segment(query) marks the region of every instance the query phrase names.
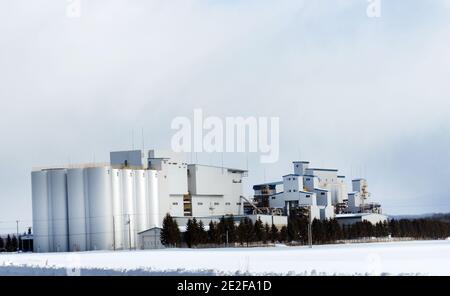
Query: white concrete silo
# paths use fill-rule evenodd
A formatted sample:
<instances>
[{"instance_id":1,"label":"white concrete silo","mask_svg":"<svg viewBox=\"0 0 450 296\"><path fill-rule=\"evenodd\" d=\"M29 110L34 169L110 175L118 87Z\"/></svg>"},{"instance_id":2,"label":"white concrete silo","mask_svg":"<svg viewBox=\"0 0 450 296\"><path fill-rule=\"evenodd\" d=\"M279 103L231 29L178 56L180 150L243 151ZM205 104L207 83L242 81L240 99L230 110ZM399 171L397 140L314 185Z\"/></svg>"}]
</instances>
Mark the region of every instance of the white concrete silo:
<instances>
[{"instance_id":1,"label":"white concrete silo","mask_svg":"<svg viewBox=\"0 0 450 296\"><path fill-rule=\"evenodd\" d=\"M160 227L160 219L161 221L159 206L159 197L158 193L159 191L157 171L155 170L148 170L148 205L147 209L148 215L148 228L156 227Z\"/></svg>"},{"instance_id":2,"label":"white concrete silo","mask_svg":"<svg viewBox=\"0 0 450 296\"><path fill-rule=\"evenodd\" d=\"M147 181L147 177L148 175L146 170L134 170L136 197L135 211L136 213L136 232L138 233L148 229L147 203L147 195L148 197L147 188L148 190Z\"/></svg>"},{"instance_id":3,"label":"white concrete silo","mask_svg":"<svg viewBox=\"0 0 450 296\"><path fill-rule=\"evenodd\" d=\"M47 172L49 185L49 194L50 206L52 213L53 244L53 251L60 252L68 252L68 221L67 188L66 169L52 169Z\"/></svg>"},{"instance_id":4,"label":"white concrete silo","mask_svg":"<svg viewBox=\"0 0 450 296\"><path fill-rule=\"evenodd\" d=\"M90 250L109 250L113 248L113 219L111 184L111 168L107 167L86 168L87 180L88 208L89 210L89 214L87 218L87 223L89 223Z\"/></svg>"},{"instance_id":5,"label":"white concrete silo","mask_svg":"<svg viewBox=\"0 0 450 296\"><path fill-rule=\"evenodd\" d=\"M68 203L68 214L69 236L69 251L87 251L87 242L86 238L87 234L86 227L86 209L87 205L85 202L85 194L84 169L78 168L76 169L69 169L67 172L67 181Z\"/></svg>"},{"instance_id":6,"label":"white concrete silo","mask_svg":"<svg viewBox=\"0 0 450 296\"><path fill-rule=\"evenodd\" d=\"M122 192L122 170L116 169L112 169L111 180L112 191L113 207L114 244L114 249L124 249L124 240L123 236L124 232L123 204L121 190Z\"/></svg>"},{"instance_id":7,"label":"white concrete silo","mask_svg":"<svg viewBox=\"0 0 450 296\"><path fill-rule=\"evenodd\" d=\"M124 169L122 172L123 176L122 181L123 181L122 192L123 210L124 244L125 248L135 248L135 238L136 240L135 232L136 228L135 201L136 200L135 195L134 174L133 170L128 169Z\"/></svg>"},{"instance_id":8,"label":"white concrete silo","mask_svg":"<svg viewBox=\"0 0 450 296\"><path fill-rule=\"evenodd\" d=\"M50 221L49 216L50 216L48 195L47 172L45 171L35 171L31 173L32 185L32 205L33 225L33 229L34 239L33 244L34 252L50 252L50 247L49 227Z\"/></svg>"}]
</instances>

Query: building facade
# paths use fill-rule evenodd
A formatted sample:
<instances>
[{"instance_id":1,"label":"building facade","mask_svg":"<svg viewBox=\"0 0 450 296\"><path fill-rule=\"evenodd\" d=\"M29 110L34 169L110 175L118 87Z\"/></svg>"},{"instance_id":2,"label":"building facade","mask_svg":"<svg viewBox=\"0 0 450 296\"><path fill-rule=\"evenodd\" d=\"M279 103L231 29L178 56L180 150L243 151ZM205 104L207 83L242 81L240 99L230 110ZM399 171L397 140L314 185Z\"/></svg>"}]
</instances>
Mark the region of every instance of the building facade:
<instances>
[{"instance_id":1,"label":"building facade","mask_svg":"<svg viewBox=\"0 0 450 296\"><path fill-rule=\"evenodd\" d=\"M271 209L281 209L287 216L293 208L304 208L308 210L312 219L328 219L335 218L337 214L354 213L375 213L381 215L381 208L380 204L369 201L370 194L367 189L368 187L366 179L358 179L352 180L352 192L348 193L344 175L339 175L337 169L317 168L311 168L309 162L305 161L293 161L293 168L294 173L283 176L281 181L259 184L253 186L254 192L254 200L257 205L263 204Z\"/></svg>"},{"instance_id":2,"label":"building facade","mask_svg":"<svg viewBox=\"0 0 450 296\"><path fill-rule=\"evenodd\" d=\"M242 178L246 175L246 171L242 170L186 163L174 156L170 157L153 150L146 152L135 150L131 151L110 152L110 163L96 165L92 164L62 167L40 168L31 172L34 240L34 252L53 252L121 249L138 248L138 233L161 226L164 216L168 213L173 216L240 215L243 210L241 198L242 194Z\"/></svg>"}]
</instances>

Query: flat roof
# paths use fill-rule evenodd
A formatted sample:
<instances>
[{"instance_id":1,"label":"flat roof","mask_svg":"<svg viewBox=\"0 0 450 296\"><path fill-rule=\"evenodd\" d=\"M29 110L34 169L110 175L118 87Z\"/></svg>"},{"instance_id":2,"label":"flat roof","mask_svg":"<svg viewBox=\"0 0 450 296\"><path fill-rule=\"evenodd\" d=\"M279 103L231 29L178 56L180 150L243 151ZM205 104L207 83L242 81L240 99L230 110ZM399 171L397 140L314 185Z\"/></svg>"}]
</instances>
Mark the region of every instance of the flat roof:
<instances>
[{"instance_id":1,"label":"flat roof","mask_svg":"<svg viewBox=\"0 0 450 296\"><path fill-rule=\"evenodd\" d=\"M328 192L329 190L319 188L315 188L313 189L319 191L324 192Z\"/></svg>"},{"instance_id":2,"label":"flat roof","mask_svg":"<svg viewBox=\"0 0 450 296\"><path fill-rule=\"evenodd\" d=\"M188 166L197 166L210 167L214 168L225 169L231 171L244 172L248 172L248 170L240 169L236 168L232 168L219 166L210 165L200 164L188 164Z\"/></svg>"},{"instance_id":3,"label":"flat roof","mask_svg":"<svg viewBox=\"0 0 450 296\"><path fill-rule=\"evenodd\" d=\"M337 169L333 169L317 168L307 168L307 170L311 170L322 171L329 171L336 172L339 170Z\"/></svg>"},{"instance_id":4,"label":"flat roof","mask_svg":"<svg viewBox=\"0 0 450 296\"><path fill-rule=\"evenodd\" d=\"M302 175L296 174L288 174L281 177L293 176L297 176L298 177Z\"/></svg>"}]
</instances>

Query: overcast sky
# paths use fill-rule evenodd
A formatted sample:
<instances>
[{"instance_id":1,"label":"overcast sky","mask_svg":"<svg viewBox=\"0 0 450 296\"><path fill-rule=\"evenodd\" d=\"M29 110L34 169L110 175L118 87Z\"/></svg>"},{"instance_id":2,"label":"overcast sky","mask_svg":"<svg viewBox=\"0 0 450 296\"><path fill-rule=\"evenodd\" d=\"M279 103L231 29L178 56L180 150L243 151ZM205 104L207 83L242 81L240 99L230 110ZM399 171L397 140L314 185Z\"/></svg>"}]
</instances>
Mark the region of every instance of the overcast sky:
<instances>
[{"instance_id":1,"label":"overcast sky","mask_svg":"<svg viewBox=\"0 0 450 296\"><path fill-rule=\"evenodd\" d=\"M202 108L205 115L228 116L278 116L280 120L280 162L260 165L258 155L250 155L248 162L249 176L245 185L247 194L251 194L251 184L278 179L291 171L291 160L310 160L314 166L338 167L348 177L367 177L373 198L381 202L387 214L411 214L450 211L449 189L450 171L450 0L382 0L381 18L370 18L366 16L367 0L246 1L82 0L81 17L67 17L65 0L0 0L0 134L1 142L0 165L0 232L14 228L16 218L24 227L31 225L31 190L30 171L33 166L109 160L109 151L132 148L131 130L135 129L135 146L141 145L140 132L144 128L145 148L168 148L173 133L169 124L175 116L192 116L193 108ZM228 154L224 156L225 165L247 168L246 154ZM221 155L199 155L200 163L221 164Z\"/></svg>"}]
</instances>

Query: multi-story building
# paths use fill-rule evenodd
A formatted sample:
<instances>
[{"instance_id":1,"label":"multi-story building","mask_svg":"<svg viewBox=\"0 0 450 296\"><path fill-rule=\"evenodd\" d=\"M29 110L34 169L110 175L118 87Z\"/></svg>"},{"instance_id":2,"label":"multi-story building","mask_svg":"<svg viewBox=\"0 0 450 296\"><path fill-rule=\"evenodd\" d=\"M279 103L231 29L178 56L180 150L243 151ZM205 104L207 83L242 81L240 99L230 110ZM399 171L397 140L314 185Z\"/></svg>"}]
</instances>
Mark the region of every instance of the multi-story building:
<instances>
[{"instance_id":1,"label":"multi-story building","mask_svg":"<svg viewBox=\"0 0 450 296\"><path fill-rule=\"evenodd\" d=\"M381 214L381 208L379 204L367 202L367 200L370 195L367 191L367 181L364 179L356 179L352 181L352 192L348 193L345 181L345 176L339 175L337 169L310 168L308 161L293 161L294 173L283 176L281 181L260 184L253 186L254 192L254 198L258 206L268 207L272 209L280 209L288 216L291 209L300 207L308 209L312 219L328 219L336 217L344 213L376 213Z\"/></svg>"},{"instance_id":2,"label":"multi-story building","mask_svg":"<svg viewBox=\"0 0 450 296\"><path fill-rule=\"evenodd\" d=\"M137 233L156 227L160 227L164 216L168 213L176 217L238 215L243 214L242 187L242 178L247 175L245 170L185 163L177 157L154 151L131 151L111 152L109 164L88 164L41 168L36 169L31 173L34 240L34 251L39 252L100 250L137 248Z\"/></svg>"}]
</instances>

